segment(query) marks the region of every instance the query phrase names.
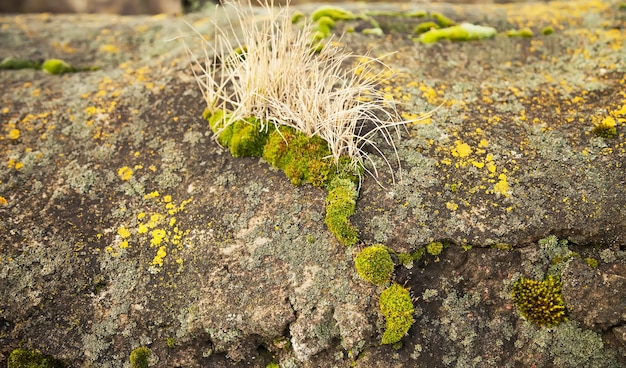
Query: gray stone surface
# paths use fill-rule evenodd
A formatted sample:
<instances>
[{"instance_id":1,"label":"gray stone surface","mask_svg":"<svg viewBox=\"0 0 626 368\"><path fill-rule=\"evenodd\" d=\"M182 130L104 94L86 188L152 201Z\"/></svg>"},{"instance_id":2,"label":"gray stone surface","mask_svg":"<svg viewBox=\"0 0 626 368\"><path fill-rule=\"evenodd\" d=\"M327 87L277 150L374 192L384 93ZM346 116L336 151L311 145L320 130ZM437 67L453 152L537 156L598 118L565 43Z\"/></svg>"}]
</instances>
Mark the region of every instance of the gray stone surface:
<instances>
[{"instance_id":1,"label":"gray stone surface","mask_svg":"<svg viewBox=\"0 0 626 368\"><path fill-rule=\"evenodd\" d=\"M0 362L16 347L33 348L67 361L72 367L129 367L128 356L139 345L152 349L154 367L263 367L275 360L283 367L616 367L625 365L623 293L626 242L625 185L626 144L623 121L618 122L616 138L599 138L592 134L593 122L626 106L624 34L626 15L615 2L579 2L470 6L402 4L345 4L353 10L438 10L455 19L496 27L500 32L529 25L537 36L526 40L499 35L491 41L426 45L414 42L408 33L419 20L386 15L375 16L386 34L381 38L352 32L340 39L352 52L395 53L384 60L398 73L382 82L381 88L403 102L406 117L439 107L427 124L411 124L397 147L403 166L394 184L388 171L381 172L382 189L369 177L363 181L353 222L360 230L362 243L350 249L339 244L324 226L324 191L307 186L296 187L261 159L234 158L215 143L201 114L204 106L180 41L172 39L183 33L194 52L200 52L184 19L203 33L211 33L211 18L226 25L229 12L177 16L42 15L0 16L0 55L35 61L58 57L77 67L96 67L100 70L55 76L36 70L0 70ZM448 242L440 256L427 255L409 268L397 265L393 280L412 289L416 322L398 348L378 345L385 323L378 309L379 289L357 278L352 259L360 247L380 241L398 253L419 249L435 239ZM510 286L520 276L540 279L548 272L562 274L570 321L553 328L539 328L521 319L510 297ZM337 33L350 26L362 27L361 22L338 22ZM552 36L539 36L548 24L556 29ZM595 258L597 269L579 260ZM308 14L316 5L298 7ZM588 308L593 305L607 307L600 312Z\"/></svg>"}]
</instances>

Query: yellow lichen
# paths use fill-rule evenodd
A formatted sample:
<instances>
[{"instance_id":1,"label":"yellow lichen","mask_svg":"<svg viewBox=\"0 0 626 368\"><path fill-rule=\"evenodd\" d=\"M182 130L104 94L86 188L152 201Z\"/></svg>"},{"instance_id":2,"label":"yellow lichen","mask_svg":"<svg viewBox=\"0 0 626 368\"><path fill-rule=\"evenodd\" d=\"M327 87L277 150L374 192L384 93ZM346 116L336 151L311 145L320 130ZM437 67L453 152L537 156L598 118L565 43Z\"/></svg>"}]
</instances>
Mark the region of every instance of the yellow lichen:
<instances>
[{"instance_id":1,"label":"yellow lichen","mask_svg":"<svg viewBox=\"0 0 626 368\"><path fill-rule=\"evenodd\" d=\"M20 135L20 130L18 129L11 129L8 134L8 138L12 140L16 140L19 139Z\"/></svg>"},{"instance_id":2,"label":"yellow lichen","mask_svg":"<svg viewBox=\"0 0 626 368\"><path fill-rule=\"evenodd\" d=\"M131 235L130 231L123 226L121 226L118 230L118 234L124 239L128 238Z\"/></svg>"},{"instance_id":3,"label":"yellow lichen","mask_svg":"<svg viewBox=\"0 0 626 368\"><path fill-rule=\"evenodd\" d=\"M118 171L118 175L122 181L127 181L132 177L133 171L132 169L126 166L119 168Z\"/></svg>"},{"instance_id":4,"label":"yellow lichen","mask_svg":"<svg viewBox=\"0 0 626 368\"><path fill-rule=\"evenodd\" d=\"M455 157L463 158L469 156L472 152L472 148L466 143L464 143L460 141L455 141L455 146L452 150L452 155Z\"/></svg>"}]
</instances>

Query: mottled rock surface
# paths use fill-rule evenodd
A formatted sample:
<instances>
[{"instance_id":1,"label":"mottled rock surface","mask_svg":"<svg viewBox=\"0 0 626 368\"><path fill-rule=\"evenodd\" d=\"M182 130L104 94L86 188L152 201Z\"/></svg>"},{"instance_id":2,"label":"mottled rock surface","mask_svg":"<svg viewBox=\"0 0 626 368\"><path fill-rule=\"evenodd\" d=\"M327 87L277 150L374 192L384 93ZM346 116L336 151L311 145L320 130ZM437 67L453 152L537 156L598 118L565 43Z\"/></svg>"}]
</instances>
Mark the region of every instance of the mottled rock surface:
<instances>
[{"instance_id":1,"label":"mottled rock surface","mask_svg":"<svg viewBox=\"0 0 626 368\"><path fill-rule=\"evenodd\" d=\"M409 125L397 148L403 167L393 183L389 171L381 171L382 188L372 178L364 178L352 223L360 229L362 245L350 248L340 245L324 226L324 192L307 185L296 187L261 159L234 158L215 143L201 115L204 103L178 35L184 34L193 51L200 53L185 22L210 35L212 18L225 25L230 11L173 16L43 15L0 16L0 56L36 61L59 57L75 67L99 67L93 71L54 75L31 69L0 71L0 363L16 348L33 348L66 361L73 367L129 367L128 354L139 345L151 348L154 367L263 367L275 360L282 367L619 367L625 365L624 277L626 273L626 125L620 120L626 110L625 13L614 0L501 5L345 4L356 12L368 10L436 10L456 20L495 27L500 32L495 39L474 42L421 44L410 34L419 19L377 14L384 36L361 35L362 21L338 22L336 32L355 27L340 40L352 51L382 56L396 74L380 83L389 96L404 102L402 113L408 118L439 107L429 120ZM446 243L443 253L402 266L397 262L393 280L412 289L416 321L399 347L379 346L385 322L378 309L379 289L359 279L352 261L360 246L383 243L398 253L414 251L437 239ZM547 273L562 275L569 321L552 328L534 326L520 317L510 297L511 285L521 276L540 280ZM594 124L609 116L618 119L616 137L604 138L592 134ZM501 32L527 27L534 31L534 38L507 38ZM316 5L302 5L297 8L309 14ZM550 36L540 34L547 25L555 30Z\"/></svg>"}]
</instances>

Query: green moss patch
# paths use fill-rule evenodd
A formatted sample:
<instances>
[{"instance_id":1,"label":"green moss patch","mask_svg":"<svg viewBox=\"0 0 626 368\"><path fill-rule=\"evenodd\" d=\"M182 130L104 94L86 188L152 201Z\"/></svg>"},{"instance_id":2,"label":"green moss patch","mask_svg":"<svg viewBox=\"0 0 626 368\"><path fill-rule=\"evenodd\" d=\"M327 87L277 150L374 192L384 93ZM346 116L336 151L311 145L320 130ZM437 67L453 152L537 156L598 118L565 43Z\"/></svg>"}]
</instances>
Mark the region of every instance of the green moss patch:
<instances>
[{"instance_id":1,"label":"green moss patch","mask_svg":"<svg viewBox=\"0 0 626 368\"><path fill-rule=\"evenodd\" d=\"M141 347L134 349L131 353L129 358L132 368L147 368L149 363L149 359L152 354L150 349L146 347Z\"/></svg>"},{"instance_id":2,"label":"green moss patch","mask_svg":"<svg viewBox=\"0 0 626 368\"><path fill-rule=\"evenodd\" d=\"M448 27L440 29L432 29L424 33L422 33L420 37L414 40L424 43L434 43L442 40L459 41L481 40L495 37L497 33L496 29L492 27L488 27L466 23L462 23L461 25Z\"/></svg>"},{"instance_id":3,"label":"green moss patch","mask_svg":"<svg viewBox=\"0 0 626 368\"><path fill-rule=\"evenodd\" d=\"M414 308L409 291L397 283L393 283L390 287L386 289L381 293L379 301L380 309L386 321L386 326L381 341L382 344L394 344L400 341L407 333L414 322L413 316Z\"/></svg>"},{"instance_id":4,"label":"green moss patch","mask_svg":"<svg viewBox=\"0 0 626 368\"><path fill-rule=\"evenodd\" d=\"M386 247L380 244L376 244L365 248L359 252L355 259L355 267L360 277L365 280L377 285L383 285L389 281L394 269L394 264Z\"/></svg>"},{"instance_id":5,"label":"green moss patch","mask_svg":"<svg viewBox=\"0 0 626 368\"><path fill-rule=\"evenodd\" d=\"M358 229L350 223L350 218L355 210L356 200L358 196L358 192L355 183L348 179L336 178L328 185L328 194L326 198L326 216L324 221L328 228L343 245L355 245L359 240Z\"/></svg>"},{"instance_id":6,"label":"green moss patch","mask_svg":"<svg viewBox=\"0 0 626 368\"><path fill-rule=\"evenodd\" d=\"M67 365L63 362L51 356L43 354L36 350L16 349L12 351L7 360L7 368L65 368Z\"/></svg>"},{"instance_id":7,"label":"green moss patch","mask_svg":"<svg viewBox=\"0 0 626 368\"><path fill-rule=\"evenodd\" d=\"M567 320L566 315L566 310L562 296L562 281L557 277L550 275L545 280L540 281L529 279L522 277L515 282L512 289L512 297L521 315L530 322L543 326L554 326Z\"/></svg>"}]
</instances>

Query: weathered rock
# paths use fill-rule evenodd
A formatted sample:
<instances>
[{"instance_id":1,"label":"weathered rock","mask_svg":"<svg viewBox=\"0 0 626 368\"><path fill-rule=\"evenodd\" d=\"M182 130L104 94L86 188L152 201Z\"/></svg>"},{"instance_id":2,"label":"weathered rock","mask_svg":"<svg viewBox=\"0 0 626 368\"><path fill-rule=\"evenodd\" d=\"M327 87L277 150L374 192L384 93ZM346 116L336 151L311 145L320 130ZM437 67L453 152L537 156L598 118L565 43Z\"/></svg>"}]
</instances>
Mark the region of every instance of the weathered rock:
<instances>
[{"instance_id":1,"label":"weathered rock","mask_svg":"<svg viewBox=\"0 0 626 368\"><path fill-rule=\"evenodd\" d=\"M567 305L570 318L580 322L584 327L598 332L626 324L626 264L622 263L613 264L611 268L602 271L592 268L581 260L572 260L563 272L563 298Z\"/></svg>"},{"instance_id":2,"label":"weathered rock","mask_svg":"<svg viewBox=\"0 0 626 368\"><path fill-rule=\"evenodd\" d=\"M626 104L623 30L626 17L614 2L579 1L469 7L404 4L345 5L353 10L438 10L457 20L496 27L499 32L530 25L538 36L544 26L553 25L555 34L525 39L503 37L478 42L423 45L408 35L420 19L376 14L385 38L350 32L341 41L352 51L386 55L386 63L399 73L381 82L381 88L400 101L407 119L441 105L429 121L411 125L396 146L404 169L394 185L388 172L381 171L382 188L367 176L362 182L356 212L351 221L360 229L363 246L381 242L397 253L416 251L436 239L447 244L440 256L426 255L408 268L397 264L393 280L409 288L414 299L416 322L398 347L379 346L385 323L377 308L380 290L360 280L352 265L357 249L342 247L324 226L324 192L307 185L296 187L261 159L235 158L215 143L201 115L204 105L181 42L166 42L189 29L178 16L136 17L37 14L0 17L0 56L36 61L57 57L76 67L99 67L90 71L52 76L35 69L0 71L0 363L17 347L38 349L78 367L124 367L133 348L149 346L157 367L264 367L275 359L284 367L452 367L615 367L624 366L623 287L626 235L623 188L626 157L625 123L618 122L616 138L599 138L591 132L598 119L614 114ZM540 279L548 272L562 274L570 321L552 328L540 328L520 319L509 290L519 276ZM210 18L227 25L232 10L220 9L183 18L204 34L212 33ZM597 272L579 261L573 254L598 261ZM202 55L192 38L185 38L193 52ZM336 33L353 25L349 22L337 22ZM385 154L393 158L393 149L381 146ZM311 12L313 4L298 9Z\"/></svg>"}]
</instances>

